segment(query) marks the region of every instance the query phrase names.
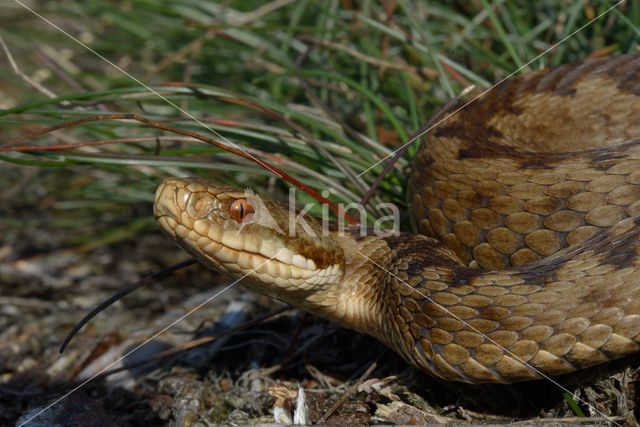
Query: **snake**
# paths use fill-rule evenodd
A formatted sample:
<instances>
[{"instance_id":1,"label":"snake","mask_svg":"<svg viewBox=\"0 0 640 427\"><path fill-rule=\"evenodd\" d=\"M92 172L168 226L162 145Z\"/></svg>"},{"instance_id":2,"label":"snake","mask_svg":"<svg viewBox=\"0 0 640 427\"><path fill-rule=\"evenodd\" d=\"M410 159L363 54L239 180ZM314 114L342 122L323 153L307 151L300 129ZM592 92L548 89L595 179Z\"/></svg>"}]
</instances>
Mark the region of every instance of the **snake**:
<instances>
[{"instance_id":1,"label":"snake","mask_svg":"<svg viewBox=\"0 0 640 427\"><path fill-rule=\"evenodd\" d=\"M166 178L155 192L154 215L163 233L204 265L241 280L248 289L275 298L356 331L373 336L400 355L411 366L443 380L471 383L514 383L570 373L640 351L640 54L630 54L589 59L531 72L502 82L439 123L420 143L405 184L412 232L381 233L370 229L336 229L309 215L293 217L289 206L265 195L200 178Z\"/></svg>"}]
</instances>

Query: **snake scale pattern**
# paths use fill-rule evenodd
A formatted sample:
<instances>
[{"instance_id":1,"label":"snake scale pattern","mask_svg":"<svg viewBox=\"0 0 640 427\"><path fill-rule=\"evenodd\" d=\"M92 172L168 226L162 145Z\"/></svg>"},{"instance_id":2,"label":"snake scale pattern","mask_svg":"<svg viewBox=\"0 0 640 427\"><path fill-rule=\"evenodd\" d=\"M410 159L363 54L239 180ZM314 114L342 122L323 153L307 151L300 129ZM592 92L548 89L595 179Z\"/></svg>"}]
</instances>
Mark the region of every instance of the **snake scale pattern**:
<instances>
[{"instance_id":1,"label":"snake scale pattern","mask_svg":"<svg viewBox=\"0 0 640 427\"><path fill-rule=\"evenodd\" d=\"M170 177L156 191L155 216L164 233L202 263L237 278L249 274L242 282L250 289L274 297L345 326L372 335L400 354L410 365L443 379L474 383L508 383L564 374L640 351L640 55L623 55L569 64L505 81L439 125L422 143L414 162L407 192L414 226L422 234L402 233L391 236L336 232L323 233L320 222L308 217L292 230L288 207L270 199L200 179Z\"/></svg>"}]
</instances>

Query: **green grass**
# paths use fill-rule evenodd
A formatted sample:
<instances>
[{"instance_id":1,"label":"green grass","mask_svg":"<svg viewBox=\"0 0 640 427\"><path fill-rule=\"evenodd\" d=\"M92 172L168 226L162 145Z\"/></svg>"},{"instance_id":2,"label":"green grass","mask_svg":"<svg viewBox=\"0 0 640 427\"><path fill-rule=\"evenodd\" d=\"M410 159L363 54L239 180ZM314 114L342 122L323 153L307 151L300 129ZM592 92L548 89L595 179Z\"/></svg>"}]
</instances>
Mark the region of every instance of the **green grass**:
<instances>
[{"instance_id":1,"label":"green grass","mask_svg":"<svg viewBox=\"0 0 640 427\"><path fill-rule=\"evenodd\" d=\"M386 8L376 1L301 0L293 2L231 1L226 2L131 0L120 3L91 0L83 2L60 1L37 4L37 11L193 115L225 139L246 148L319 191L330 190L332 201L348 203L359 199L381 170L383 163L359 177L361 172L395 150L450 98L472 84L480 90L505 77L616 3L578 0L438 2L398 0ZM26 168L38 166L57 218L89 216L98 222L98 232L131 238L121 231L128 225L136 232L153 226L150 220L141 226L138 218L148 210L154 189L165 175L200 175L220 180L235 186L270 190L275 197L286 197L286 184L259 166L212 146L185 140L136 122L106 121L69 128L24 143L41 145L70 144L115 140L112 144L58 151L0 152L0 178L10 183L18 181ZM97 114L136 113L171 126L221 139L17 4L0 13L0 33L22 70L58 96L51 100L29 86L1 60L4 111L0 111L1 144L34 131L39 126L50 126ZM640 3L627 1L521 71L581 59L593 54L634 52L640 40ZM380 200L406 207L404 188L413 147L384 181L367 209L372 218L380 214L374 207ZM71 234L69 243L88 241L96 231L88 228ZM254 15L259 6L280 6L262 16ZM60 227L73 227L74 221L59 220ZM311 200L307 195L297 191L300 203ZM131 206L147 206L141 212ZM182 87L166 82L184 82Z\"/></svg>"}]
</instances>

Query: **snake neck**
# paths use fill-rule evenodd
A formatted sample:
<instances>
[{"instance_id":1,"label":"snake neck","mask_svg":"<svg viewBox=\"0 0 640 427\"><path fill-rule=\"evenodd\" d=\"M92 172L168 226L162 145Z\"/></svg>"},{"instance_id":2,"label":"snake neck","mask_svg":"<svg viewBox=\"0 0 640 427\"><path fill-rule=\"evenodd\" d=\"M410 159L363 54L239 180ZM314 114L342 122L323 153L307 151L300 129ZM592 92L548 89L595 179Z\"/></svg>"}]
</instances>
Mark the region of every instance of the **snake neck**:
<instances>
[{"instance_id":1,"label":"snake neck","mask_svg":"<svg viewBox=\"0 0 640 427\"><path fill-rule=\"evenodd\" d=\"M434 239L419 235L404 233L383 237L372 234L362 236L335 232L330 236L338 243L344 252L345 263L343 276L331 286L326 287L321 291L308 296L303 303L293 300L293 304L349 328L372 335L388 345L398 348L403 345L396 339L398 335L391 325L395 325L406 295L416 292L411 288L411 275L425 273L406 269L413 263L424 266L429 265L428 269L447 269L464 268L455 253Z\"/></svg>"},{"instance_id":2,"label":"snake neck","mask_svg":"<svg viewBox=\"0 0 640 427\"><path fill-rule=\"evenodd\" d=\"M391 258L391 254L384 240L375 236L356 237L348 232L329 232L329 238L338 243L344 254L344 263L341 276L322 287L315 287L312 292L298 295L288 292L279 298L285 302L346 327L378 337L382 328L381 309L381 297L380 292L386 279L385 271L378 269L372 271L370 261L357 253L362 253L381 265L387 266Z\"/></svg>"}]
</instances>

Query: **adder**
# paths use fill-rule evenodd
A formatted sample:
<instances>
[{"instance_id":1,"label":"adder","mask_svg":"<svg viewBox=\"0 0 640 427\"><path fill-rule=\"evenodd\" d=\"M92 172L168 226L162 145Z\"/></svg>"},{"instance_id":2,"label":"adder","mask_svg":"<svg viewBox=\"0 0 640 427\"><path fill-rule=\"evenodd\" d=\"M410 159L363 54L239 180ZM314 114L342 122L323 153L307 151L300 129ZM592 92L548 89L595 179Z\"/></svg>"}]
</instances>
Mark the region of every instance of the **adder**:
<instances>
[{"instance_id":1,"label":"adder","mask_svg":"<svg viewBox=\"0 0 640 427\"><path fill-rule=\"evenodd\" d=\"M167 179L157 189L154 210L159 227L173 240L203 264L243 280L245 286L381 340L414 367L449 381L508 383L567 373L639 351L640 341L640 55L624 55L569 64L505 81L436 127L423 142L413 162L407 193L414 228L421 234L403 233L388 236L332 231L324 234L320 222L310 217L290 230L288 207L268 198L200 179Z\"/></svg>"}]
</instances>

